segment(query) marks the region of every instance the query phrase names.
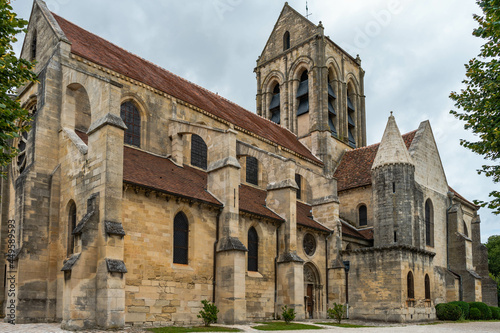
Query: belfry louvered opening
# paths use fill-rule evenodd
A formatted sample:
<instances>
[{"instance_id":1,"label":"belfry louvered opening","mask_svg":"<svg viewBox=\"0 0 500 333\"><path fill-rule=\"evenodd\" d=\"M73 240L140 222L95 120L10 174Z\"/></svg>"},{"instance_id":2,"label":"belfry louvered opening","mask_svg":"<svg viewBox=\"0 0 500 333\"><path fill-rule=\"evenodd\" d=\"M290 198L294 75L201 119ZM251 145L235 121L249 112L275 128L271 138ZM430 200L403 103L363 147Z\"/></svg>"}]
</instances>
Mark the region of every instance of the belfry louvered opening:
<instances>
[{"instance_id":1,"label":"belfry louvered opening","mask_svg":"<svg viewBox=\"0 0 500 333\"><path fill-rule=\"evenodd\" d=\"M336 98L337 98L334 92L333 88L331 84L331 79L329 75L328 80L328 123L331 133L336 137L338 137L338 135L335 124L336 122L336 117L337 115L334 108Z\"/></svg>"},{"instance_id":2,"label":"belfry louvered opening","mask_svg":"<svg viewBox=\"0 0 500 333\"><path fill-rule=\"evenodd\" d=\"M355 130L356 125L354 120L355 118L355 107L351 99L350 93L348 93L347 98L348 113L347 111L348 119L348 142L350 146L356 147Z\"/></svg>"},{"instance_id":3,"label":"belfry louvered opening","mask_svg":"<svg viewBox=\"0 0 500 333\"><path fill-rule=\"evenodd\" d=\"M297 98L299 106L298 107L297 112L297 116L299 116L305 114L309 112L309 105L308 74L306 70L302 73L300 80L299 86L297 92Z\"/></svg>"},{"instance_id":4,"label":"belfry louvered opening","mask_svg":"<svg viewBox=\"0 0 500 333\"><path fill-rule=\"evenodd\" d=\"M271 121L276 122L274 123L280 124L280 116L281 118L280 109L280 88L279 84L276 84L273 90L273 94L269 108L271 116Z\"/></svg>"}]
</instances>

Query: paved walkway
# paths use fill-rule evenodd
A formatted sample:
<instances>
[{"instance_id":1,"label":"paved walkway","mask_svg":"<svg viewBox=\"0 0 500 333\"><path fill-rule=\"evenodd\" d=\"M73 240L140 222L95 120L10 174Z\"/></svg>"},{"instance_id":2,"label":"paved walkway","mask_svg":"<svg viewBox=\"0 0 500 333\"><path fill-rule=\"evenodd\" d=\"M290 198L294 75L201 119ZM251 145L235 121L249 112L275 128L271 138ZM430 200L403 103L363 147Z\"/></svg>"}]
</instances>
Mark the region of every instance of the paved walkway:
<instances>
[{"instance_id":1,"label":"paved walkway","mask_svg":"<svg viewBox=\"0 0 500 333\"><path fill-rule=\"evenodd\" d=\"M322 332L327 333L331 332L336 333L348 332L352 333L356 332L371 333L397 333L401 332L408 333L428 333L441 332L458 333L463 332L486 333L500 333L500 322L473 322L471 323L442 323L434 325L420 325L416 324L408 325L398 325L382 326L382 323L363 323L366 325L375 325L378 327L352 328L343 328L324 326L326 330L318 331L273 331L276 332L290 333L297 332ZM4 323L0 323L0 333L71 333L71 331L62 330L59 324L26 324L12 325ZM102 331L98 330L80 331L82 333L144 333L149 331L140 328L130 327L123 330L117 331ZM249 326L245 325L238 325L233 327L239 328L246 332L264 332L253 329Z\"/></svg>"}]
</instances>

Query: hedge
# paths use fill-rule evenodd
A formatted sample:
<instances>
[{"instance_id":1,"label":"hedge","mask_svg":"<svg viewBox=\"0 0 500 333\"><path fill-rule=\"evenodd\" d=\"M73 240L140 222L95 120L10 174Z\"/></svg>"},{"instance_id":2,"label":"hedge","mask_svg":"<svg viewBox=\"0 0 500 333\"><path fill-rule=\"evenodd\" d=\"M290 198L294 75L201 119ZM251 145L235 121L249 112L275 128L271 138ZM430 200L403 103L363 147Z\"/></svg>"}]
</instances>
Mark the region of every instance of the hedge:
<instances>
[{"instance_id":1,"label":"hedge","mask_svg":"<svg viewBox=\"0 0 500 333\"><path fill-rule=\"evenodd\" d=\"M438 319L443 320L455 321L460 319L462 315L462 311L460 307L458 305L446 303L447 304L440 304L436 305L436 314L438 318Z\"/></svg>"},{"instance_id":2,"label":"hedge","mask_svg":"<svg viewBox=\"0 0 500 333\"><path fill-rule=\"evenodd\" d=\"M500 319L500 308L496 307L490 307L490 308L492 315L492 319L498 319L496 320Z\"/></svg>"},{"instance_id":3,"label":"hedge","mask_svg":"<svg viewBox=\"0 0 500 333\"><path fill-rule=\"evenodd\" d=\"M461 301L455 301L447 303L456 305L460 307L462 311L462 315L461 319L469 319L469 314L470 308L469 303Z\"/></svg>"},{"instance_id":4,"label":"hedge","mask_svg":"<svg viewBox=\"0 0 500 333\"><path fill-rule=\"evenodd\" d=\"M484 320L488 320L492 319L492 314L491 310L489 306L482 302L470 302L469 304L471 309L474 308L478 308L481 313L481 317L480 319Z\"/></svg>"},{"instance_id":5,"label":"hedge","mask_svg":"<svg viewBox=\"0 0 500 333\"><path fill-rule=\"evenodd\" d=\"M472 320L480 320L481 318L481 312L478 308L472 307L470 309L469 318Z\"/></svg>"}]
</instances>

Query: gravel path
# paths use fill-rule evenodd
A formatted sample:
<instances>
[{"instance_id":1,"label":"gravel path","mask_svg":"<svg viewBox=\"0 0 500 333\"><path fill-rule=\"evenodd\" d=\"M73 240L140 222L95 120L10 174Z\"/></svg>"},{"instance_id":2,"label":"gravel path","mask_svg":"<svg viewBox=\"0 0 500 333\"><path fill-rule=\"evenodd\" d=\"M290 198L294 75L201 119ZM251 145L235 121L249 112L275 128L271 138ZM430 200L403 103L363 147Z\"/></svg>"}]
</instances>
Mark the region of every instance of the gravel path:
<instances>
[{"instance_id":1,"label":"gravel path","mask_svg":"<svg viewBox=\"0 0 500 333\"><path fill-rule=\"evenodd\" d=\"M352 333L356 332L377 333L395 333L399 332L410 333L422 333L445 332L459 333L462 332L487 333L500 333L500 322L483 322L461 323L442 323L434 325L420 325L416 324L406 325L401 325L378 323L366 323L365 321L364 325L372 325L378 327L352 328L342 328L326 326L324 330L318 331L273 331L277 333L282 332L286 333L301 332L332 332L337 333L348 332ZM12 325L4 323L0 323L0 333L71 333L70 331L62 330L59 324L26 324ZM107 333L111 332L118 333L143 333L148 332L143 329L133 327L118 331L102 331L98 330L80 331L82 333ZM234 327L240 328L245 332L264 332L253 329L247 325L235 325ZM358 322L349 322L351 323L362 324Z\"/></svg>"}]
</instances>

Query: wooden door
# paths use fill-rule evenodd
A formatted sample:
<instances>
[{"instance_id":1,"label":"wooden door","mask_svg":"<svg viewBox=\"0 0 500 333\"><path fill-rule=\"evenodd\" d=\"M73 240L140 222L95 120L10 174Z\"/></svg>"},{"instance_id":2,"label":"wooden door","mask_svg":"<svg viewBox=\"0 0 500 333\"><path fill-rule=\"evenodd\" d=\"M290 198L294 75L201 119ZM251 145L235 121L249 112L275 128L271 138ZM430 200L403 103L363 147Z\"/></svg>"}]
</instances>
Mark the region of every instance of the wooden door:
<instances>
[{"instance_id":1,"label":"wooden door","mask_svg":"<svg viewBox=\"0 0 500 333\"><path fill-rule=\"evenodd\" d=\"M307 314L309 315L309 319L313 317L313 305L314 301L313 296L313 286L312 284L308 284L307 287Z\"/></svg>"}]
</instances>

